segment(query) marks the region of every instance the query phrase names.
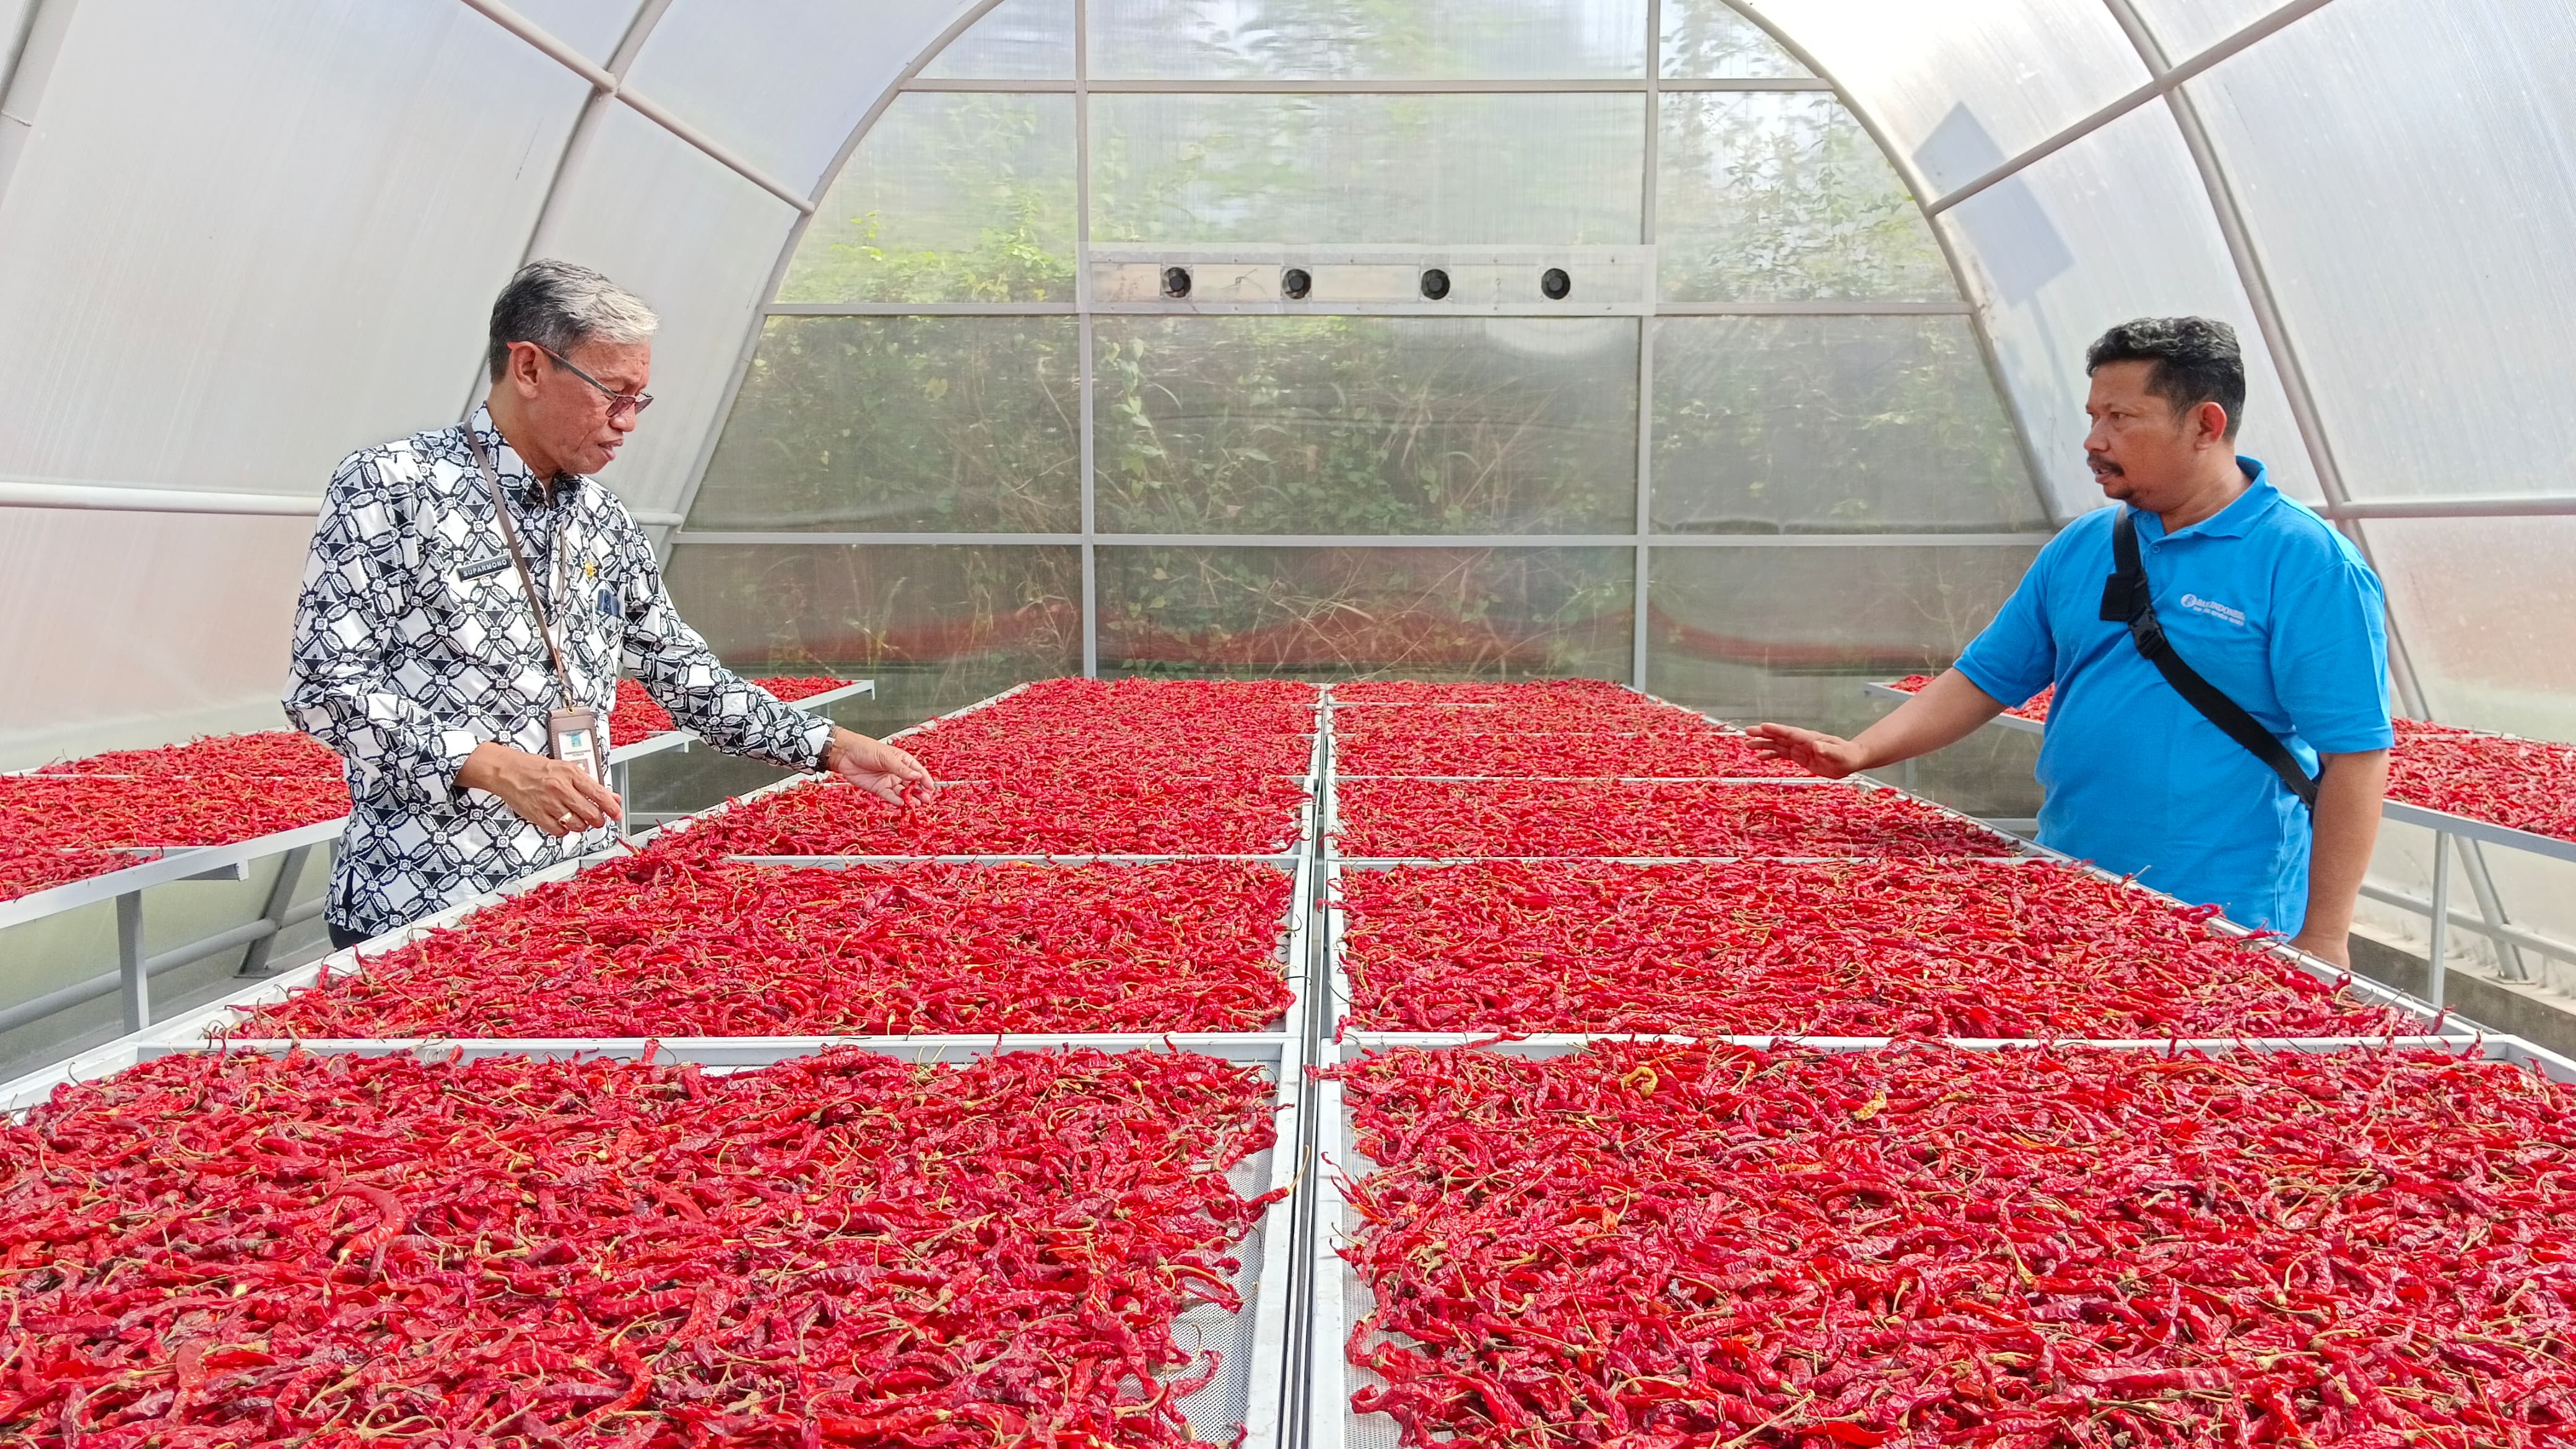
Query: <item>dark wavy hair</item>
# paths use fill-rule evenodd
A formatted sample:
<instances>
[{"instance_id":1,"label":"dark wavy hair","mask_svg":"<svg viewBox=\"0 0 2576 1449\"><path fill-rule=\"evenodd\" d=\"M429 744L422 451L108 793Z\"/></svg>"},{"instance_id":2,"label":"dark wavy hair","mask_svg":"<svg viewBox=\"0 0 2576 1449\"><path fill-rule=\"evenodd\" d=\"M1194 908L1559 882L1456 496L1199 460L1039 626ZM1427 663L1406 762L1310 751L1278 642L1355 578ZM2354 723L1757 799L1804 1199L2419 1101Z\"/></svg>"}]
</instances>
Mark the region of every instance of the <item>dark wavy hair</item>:
<instances>
[{"instance_id":1,"label":"dark wavy hair","mask_svg":"<svg viewBox=\"0 0 2576 1449\"><path fill-rule=\"evenodd\" d=\"M2114 326L2089 348L2086 356L2088 377L2107 364L2134 361L2152 363L2147 390L2168 401L2177 415L2208 401L2220 404L2227 418L2225 436L2232 439L2237 435L2247 391L2242 352L2235 329L2223 322L2202 317L2141 318Z\"/></svg>"}]
</instances>

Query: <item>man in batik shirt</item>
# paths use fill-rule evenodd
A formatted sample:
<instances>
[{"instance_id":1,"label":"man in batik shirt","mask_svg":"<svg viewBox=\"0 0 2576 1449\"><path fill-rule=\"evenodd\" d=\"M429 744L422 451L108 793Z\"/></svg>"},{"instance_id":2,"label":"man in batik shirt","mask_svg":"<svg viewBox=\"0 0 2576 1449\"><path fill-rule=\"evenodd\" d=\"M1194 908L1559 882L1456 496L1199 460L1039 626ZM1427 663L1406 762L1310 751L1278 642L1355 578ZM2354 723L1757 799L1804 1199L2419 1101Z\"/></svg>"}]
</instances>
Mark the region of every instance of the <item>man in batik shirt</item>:
<instances>
[{"instance_id":1,"label":"man in batik shirt","mask_svg":"<svg viewBox=\"0 0 2576 1449\"><path fill-rule=\"evenodd\" d=\"M587 267L537 260L511 279L491 314L489 395L466 422L356 452L340 465L328 489L303 579L284 706L291 721L344 755L353 801L325 911L335 947L386 932L562 860L604 847L621 803L596 773L594 743L566 733L589 711L595 736L606 725L622 667L684 726L726 751L779 766L822 769L892 801L931 778L908 753L784 705L726 669L674 609L650 543L622 503L591 477L612 460L645 411L655 315L638 299Z\"/></svg>"}]
</instances>

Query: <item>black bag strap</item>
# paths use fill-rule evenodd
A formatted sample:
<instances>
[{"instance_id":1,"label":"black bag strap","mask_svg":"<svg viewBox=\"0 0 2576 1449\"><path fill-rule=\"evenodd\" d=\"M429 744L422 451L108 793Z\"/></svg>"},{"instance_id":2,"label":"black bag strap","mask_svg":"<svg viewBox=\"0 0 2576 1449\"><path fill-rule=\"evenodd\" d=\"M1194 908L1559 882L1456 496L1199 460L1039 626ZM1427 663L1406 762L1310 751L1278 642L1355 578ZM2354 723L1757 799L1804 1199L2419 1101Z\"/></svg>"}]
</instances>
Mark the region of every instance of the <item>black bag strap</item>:
<instances>
[{"instance_id":1,"label":"black bag strap","mask_svg":"<svg viewBox=\"0 0 2576 1449\"><path fill-rule=\"evenodd\" d=\"M2104 621L2126 624L2138 653L2154 665L2172 687L2206 719L2264 763L2313 812L2318 797L2318 780L2307 774L2284 744L2245 710L2195 671L2173 650L2153 609L2150 583L2145 573L2131 510L2123 506L2113 526L2115 570L2106 582L2099 614Z\"/></svg>"}]
</instances>

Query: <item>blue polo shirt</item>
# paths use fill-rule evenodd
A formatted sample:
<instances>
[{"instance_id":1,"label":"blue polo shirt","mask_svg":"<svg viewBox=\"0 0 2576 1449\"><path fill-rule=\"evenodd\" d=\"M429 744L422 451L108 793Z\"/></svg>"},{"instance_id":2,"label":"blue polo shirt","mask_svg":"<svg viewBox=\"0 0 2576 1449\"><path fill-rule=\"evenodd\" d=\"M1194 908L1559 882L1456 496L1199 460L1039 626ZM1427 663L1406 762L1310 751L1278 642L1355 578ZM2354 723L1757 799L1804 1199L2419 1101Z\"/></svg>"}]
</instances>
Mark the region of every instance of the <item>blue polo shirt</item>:
<instances>
[{"instance_id":1,"label":"blue polo shirt","mask_svg":"<svg viewBox=\"0 0 2576 1449\"><path fill-rule=\"evenodd\" d=\"M2305 915L2311 833L2308 811L2263 763L2198 714L2133 646L2125 625L2099 619L2104 584L2113 569L2113 508L2076 519L2047 545L1994 621L1956 665L1978 688L2012 705L2056 684L2036 774L2046 794L2039 820L2041 843L2194 903L2217 903L2238 923L2295 935ZM2349 541L2312 512L2277 493L2255 460L2238 459L2253 485L2219 514L2167 537L2156 514L2136 511L2136 530L2157 616L2179 656L2280 739L2313 775L2319 754L2375 750L2391 745L2382 586Z\"/></svg>"}]
</instances>

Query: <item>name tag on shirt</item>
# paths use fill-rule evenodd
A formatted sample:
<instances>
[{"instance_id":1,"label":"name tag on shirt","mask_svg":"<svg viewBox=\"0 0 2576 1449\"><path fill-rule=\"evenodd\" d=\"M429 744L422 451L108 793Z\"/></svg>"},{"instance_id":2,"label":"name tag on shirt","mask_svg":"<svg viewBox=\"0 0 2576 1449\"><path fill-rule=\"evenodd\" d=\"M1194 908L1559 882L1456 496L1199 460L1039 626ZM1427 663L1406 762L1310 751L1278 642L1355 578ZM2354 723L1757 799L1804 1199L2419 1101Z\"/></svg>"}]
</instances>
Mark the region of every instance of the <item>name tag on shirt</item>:
<instances>
[{"instance_id":1,"label":"name tag on shirt","mask_svg":"<svg viewBox=\"0 0 2576 1449\"><path fill-rule=\"evenodd\" d=\"M616 617L619 613L617 592L613 587L603 586L598 592L597 611L600 616L605 618Z\"/></svg>"},{"instance_id":2,"label":"name tag on shirt","mask_svg":"<svg viewBox=\"0 0 2576 1449\"><path fill-rule=\"evenodd\" d=\"M459 568L456 576L460 582L476 580L496 574L510 566L506 556L498 554L470 562Z\"/></svg>"}]
</instances>

